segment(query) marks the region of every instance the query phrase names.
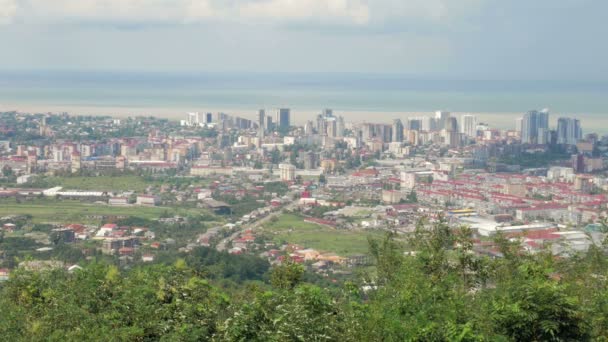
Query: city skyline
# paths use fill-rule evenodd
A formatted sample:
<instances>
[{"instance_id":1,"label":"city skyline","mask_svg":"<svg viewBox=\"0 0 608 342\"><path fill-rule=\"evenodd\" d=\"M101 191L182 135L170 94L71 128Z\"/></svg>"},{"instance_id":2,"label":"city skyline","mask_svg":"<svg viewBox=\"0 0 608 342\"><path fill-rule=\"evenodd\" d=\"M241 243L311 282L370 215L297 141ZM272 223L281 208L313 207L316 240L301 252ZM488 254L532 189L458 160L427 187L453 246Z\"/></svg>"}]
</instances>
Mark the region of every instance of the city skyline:
<instances>
[{"instance_id":1,"label":"city skyline","mask_svg":"<svg viewBox=\"0 0 608 342\"><path fill-rule=\"evenodd\" d=\"M587 137L599 132L588 132L584 136L581 121L576 118L559 116L556 121L556 125L551 125L550 112L547 108L540 110L531 110L515 120L515 126L510 129L501 129L488 122L478 122L476 114L456 114L446 111L439 110L428 116L406 116L403 121L399 118L393 119L391 124L381 120L371 121L345 121L343 116L334 116L334 110L329 108L322 109L316 117L316 125L311 119L302 125L290 122L291 112L290 107L270 110L275 114L275 123L272 122L272 116L265 117L266 109L259 109L257 121L222 113L186 113L186 120L180 120L180 126L215 128L220 121L223 130L227 121L231 127L235 122L238 129L252 129L257 131L256 146L260 146L267 134L283 133L296 129L302 130L305 136L315 135L335 139L345 138L347 123L350 132L357 141L365 141L378 140L383 143L408 143L414 145L440 142L451 147L463 147L478 139L491 140L501 137L518 138L522 144L544 146L551 145L574 146ZM200 120L201 115L208 119Z\"/></svg>"},{"instance_id":2,"label":"city skyline","mask_svg":"<svg viewBox=\"0 0 608 342\"><path fill-rule=\"evenodd\" d=\"M0 335L7 341L372 341L604 341L608 336L608 49L607 0L0 0Z\"/></svg>"}]
</instances>

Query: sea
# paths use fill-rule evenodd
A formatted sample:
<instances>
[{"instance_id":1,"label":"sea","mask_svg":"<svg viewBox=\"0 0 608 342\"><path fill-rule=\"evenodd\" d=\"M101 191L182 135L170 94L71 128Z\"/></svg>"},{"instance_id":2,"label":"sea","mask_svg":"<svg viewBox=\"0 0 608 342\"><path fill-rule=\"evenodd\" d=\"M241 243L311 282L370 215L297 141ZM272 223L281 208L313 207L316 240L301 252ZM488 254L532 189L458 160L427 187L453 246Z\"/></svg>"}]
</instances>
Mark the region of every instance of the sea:
<instances>
[{"instance_id":1,"label":"sea","mask_svg":"<svg viewBox=\"0 0 608 342\"><path fill-rule=\"evenodd\" d=\"M117 117L149 115L178 120L184 118L187 112L222 112L254 119L258 109L290 108L293 122L300 124L312 119L325 108L330 108L350 122L389 122L397 118L404 120L408 117L430 115L437 110L449 111L456 114L477 114L478 120L497 128L514 128L516 119L529 110L549 108L553 125L562 116L580 118L585 132L608 133L608 81L494 80L469 80L416 77L398 74L343 73L292 73L218 72L196 73L177 72L173 73L109 71L0 71L0 111L16 111L33 113L66 112L76 115L108 115Z\"/></svg>"}]
</instances>

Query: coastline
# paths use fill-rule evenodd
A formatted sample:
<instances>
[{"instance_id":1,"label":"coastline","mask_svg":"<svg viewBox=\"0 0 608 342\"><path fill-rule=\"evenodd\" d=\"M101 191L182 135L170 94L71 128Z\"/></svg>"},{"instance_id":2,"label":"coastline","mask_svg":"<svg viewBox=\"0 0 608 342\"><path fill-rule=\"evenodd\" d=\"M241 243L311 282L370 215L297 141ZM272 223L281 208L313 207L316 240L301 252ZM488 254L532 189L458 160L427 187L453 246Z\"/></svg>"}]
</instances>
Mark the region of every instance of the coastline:
<instances>
[{"instance_id":1,"label":"coastline","mask_svg":"<svg viewBox=\"0 0 608 342\"><path fill-rule=\"evenodd\" d=\"M72 115L101 115L122 118L140 116L153 116L177 121L184 118L187 112L222 112L254 120L257 118L257 109L229 108L194 108L186 106L173 107L111 106L100 106L64 105L51 104L47 105L7 104L0 103L0 111L16 111L24 113L68 113ZM357 123L365 122L384 123L389 123L398 118L402 120L410 117L435 115L433 111L429 111L357 110L346 110L334 109L334 115L343 116L346 121ZM519 113L513 112L463 112L453 111L452 115L457 116L468 114L476 115L479 123L485 123L494 128L503 129L514 129L515 119L521 116L524 112ZM593 132L588 127L595 127L596 133L608 133L607 119L608 114L569 114L551 113L551 122L554 127L559 116L569 116L578 118L582 121L584 132ZM291 107L293 124L303 125L307 120L314 120L317 114L321 112L322 107L316 110L305 108Z\"/></svg>"}]
</instances>

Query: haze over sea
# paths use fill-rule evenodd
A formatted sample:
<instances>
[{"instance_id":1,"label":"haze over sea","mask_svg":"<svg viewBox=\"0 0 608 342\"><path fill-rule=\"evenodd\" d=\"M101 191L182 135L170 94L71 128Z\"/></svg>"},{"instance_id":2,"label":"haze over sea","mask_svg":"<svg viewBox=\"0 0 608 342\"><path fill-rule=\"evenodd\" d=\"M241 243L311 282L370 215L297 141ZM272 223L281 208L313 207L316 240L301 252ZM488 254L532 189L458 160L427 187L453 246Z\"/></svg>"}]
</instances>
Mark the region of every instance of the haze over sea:
<instances>
[{"instance_id":1,"label":"haze over sea","mask_svg":"<svg viewBox=\"0 0 608 342\"><path fill-rule=\"evenodd\" d=\"M131 115L152 115L176 119L182 119L187 111L213 112L220 111L253 119L258 108L290 107L294 123L302 123L314 117L322 108L333 108L335 113L344 116L347 121L388 122L395 118L405 119L409 116L428 114L436 110L446 110L456 113L472 113L478 115L478 120L499 128L513 128L515 119L530 109L550 108L553 125L559 116L569 116L581 119L586 132L608 133L608 82L563 81L471 80L448 80L416 78L400 75L349 73L198 73L194 74L176 73L41 71L37 72L3 71L0 75L0 111L15 110L25 112L68 112L72 114L124 116Z\"/></svg>"}]
</instances>

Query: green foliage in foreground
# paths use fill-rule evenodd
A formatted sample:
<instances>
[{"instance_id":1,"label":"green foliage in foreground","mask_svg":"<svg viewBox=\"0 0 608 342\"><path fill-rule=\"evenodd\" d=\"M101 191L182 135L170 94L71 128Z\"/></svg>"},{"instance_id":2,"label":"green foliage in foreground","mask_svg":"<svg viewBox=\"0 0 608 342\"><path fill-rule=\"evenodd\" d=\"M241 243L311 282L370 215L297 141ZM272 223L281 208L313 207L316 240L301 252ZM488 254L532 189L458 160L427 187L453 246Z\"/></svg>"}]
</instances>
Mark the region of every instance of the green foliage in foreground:
<instances>
[{"instance_id":1,"label":"green foliage in foreground","mask_svg":"<svg viewBox=\"0 0 608 342\"><path fill-rule=\"evenodd\" d=\"M364 276L359 283L348 283L338 290L325 289L303 282L303 266L287 263L270 271L269 284L247 283L228 295L204 275L207 264L193 265L179 259L171 266L156 265L139 267L122 272L113 266L94 264L72 274L61 270L36 273L18 270L3 287L0 294L0 336L9 341L34 340L85 341L89 340L122 341L422 341L608 341L608 269L604 249L593 246L589 253L569 259L556 259L549 254L523 255L508 240L498 237L497 242L505 258L493 259L476 256L472 251L471 231L465 228L452 231L443 222L426 227L420 224L410 243L415 255L404 255L402 247L390 235L383 239L370 241L370 251L377 261L373 275Z\"/></svg>"}]
</instances>

